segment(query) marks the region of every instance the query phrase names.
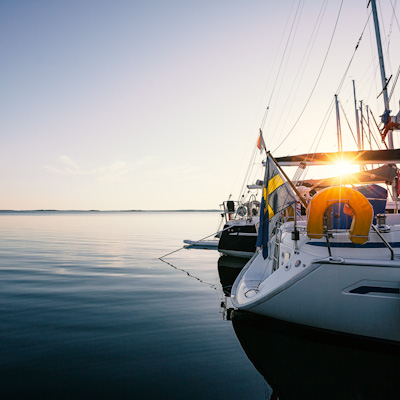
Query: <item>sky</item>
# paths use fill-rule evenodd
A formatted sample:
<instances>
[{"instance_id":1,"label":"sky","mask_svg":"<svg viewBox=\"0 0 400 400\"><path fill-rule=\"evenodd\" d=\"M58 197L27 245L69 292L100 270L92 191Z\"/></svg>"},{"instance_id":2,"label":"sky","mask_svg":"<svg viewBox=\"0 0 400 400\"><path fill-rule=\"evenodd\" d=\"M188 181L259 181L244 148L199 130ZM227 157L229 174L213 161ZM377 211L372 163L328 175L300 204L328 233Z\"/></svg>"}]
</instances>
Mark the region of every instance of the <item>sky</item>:
<instances>
[{"instance_id":1,"label":"sky","mask_svg":"<svg viewBox=\"0 0 400 400\"><path fill-rule=\"evenodd\" d=\"M357 98L370 105L376 117L383 113L382 96L376 99L381 89L373 26L366 0L327 1L283 0L214 0L126 1L122 0L52 1L4 1L0 2L0 49L2 56L0 67L0 182L1 186L0 209L125 210L216 209L229 195L238 196L262 126L267 148L276 156L316 151L337 151L336 118L330 107L343 77L339 98L351 126L355 124L352 79L356 82ZM395 78L400 62L398 53L400 10L397 0L379 0L378 4L386 66L386 75ZM350 132L342 132L345 149L355 150L356 146ZM396 87L390 104L395 114L399 109L399 88ZM261 154L250 180L262 179ZM364 33L349 69L345 73L363 29ZM267 119L262 122L268 105ZM342 114L342 125L348 125ZM309 172L308 178L318 177Z\"/></svg>"}]
</instances>

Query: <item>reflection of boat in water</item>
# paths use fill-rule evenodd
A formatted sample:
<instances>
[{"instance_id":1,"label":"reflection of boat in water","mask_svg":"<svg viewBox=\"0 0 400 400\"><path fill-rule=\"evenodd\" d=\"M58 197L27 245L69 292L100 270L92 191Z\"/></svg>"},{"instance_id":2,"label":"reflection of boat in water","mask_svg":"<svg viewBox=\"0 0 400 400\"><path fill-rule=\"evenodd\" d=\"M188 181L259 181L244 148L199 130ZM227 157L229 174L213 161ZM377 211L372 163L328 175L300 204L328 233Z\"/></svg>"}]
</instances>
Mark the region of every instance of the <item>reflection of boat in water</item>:
<instances>
[{"instance_id":1,"label":"reflection of boat in water","mask_svg":"<svg viewBox=\"0 0 400 400\"><path fill-rule=\"evenodd\" d=\"M233 328L246 354L255 367L264 377L268 384L272 386L275 395L279 400L292 399L342 400L347 399L398 399L400 391L400 347L379 344L368 341L356 341L349 337L324 333L317 330L292 324L245 312L235 311L233 318Z\"/></svg>"},{"instance_id":2,"label":"reflection of boat in water","mask_svg":"<svg viewBox=\"0 0 400 400\"><path fill-rule=\"evenodd\" d=\"M238 257L223 255L218 259L218 269L222 268L228 270L235 270L237 274L241 271L238 271L243 268L247 262L245 259Z\"/></svg>"},{"instance_id":3,"label":"reflection of boat in water","mask_svg":"<svg viewBox=\"0 0 400 400\"><path fill-rule=\"evenodd\" d=\"M218 271L223 291L226 296L230 296L231 289L234 282L241 270L244 266L246 264L247 260L240 258L229 256L222 255L218 260Z\"/></svg>"}]
</instances>

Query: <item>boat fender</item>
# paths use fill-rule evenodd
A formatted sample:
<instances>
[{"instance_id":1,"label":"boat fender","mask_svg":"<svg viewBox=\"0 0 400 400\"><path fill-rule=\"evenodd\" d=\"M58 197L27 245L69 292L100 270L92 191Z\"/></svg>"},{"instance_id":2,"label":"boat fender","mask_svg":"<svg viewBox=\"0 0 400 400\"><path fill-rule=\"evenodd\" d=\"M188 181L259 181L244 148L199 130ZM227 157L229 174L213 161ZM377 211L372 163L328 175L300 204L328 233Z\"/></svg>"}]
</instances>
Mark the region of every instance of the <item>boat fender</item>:
<instances>
[{"instance_id":1,"label":"boat fender","mask_svg":"<svg viewBox=\"0 0 400 400\"><path fill-rule=\"evenodd\" d=\"M370 229L373 217L373 210L372 206L364 195L357 191L351 188L343 186L337 186L323 189L313 197L307 209L307 233L310 238L321 238L323 235L323 220L324 214L328 207L336 203L342 203L350 207L354 215L349 233L349 237L352 242L356 244L364 244L368 239Z\"/></svg>"}]
</instances>

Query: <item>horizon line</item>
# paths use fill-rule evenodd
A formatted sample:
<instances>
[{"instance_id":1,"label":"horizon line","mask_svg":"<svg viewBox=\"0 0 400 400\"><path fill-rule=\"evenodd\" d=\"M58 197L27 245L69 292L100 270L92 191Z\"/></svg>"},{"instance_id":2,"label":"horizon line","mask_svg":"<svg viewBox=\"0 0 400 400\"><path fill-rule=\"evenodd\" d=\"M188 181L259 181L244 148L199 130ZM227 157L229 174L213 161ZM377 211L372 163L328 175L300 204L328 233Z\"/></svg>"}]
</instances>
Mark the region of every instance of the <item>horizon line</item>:
<instances>
[{"instance_id":1,"label":"horizon line","mask_svg":"<svg viewBox=\"0 0 400 400\"><path fill-rule=\"evenodd\" d=\"M159 210L155 209L151 210L133 209L125 210L103 210L91 209L87 210L79 209L26 209L22 210L6 209L0 209L0 213L23 212L221 212L217 209L177 209Z\"/></svg>"}]
</instances>

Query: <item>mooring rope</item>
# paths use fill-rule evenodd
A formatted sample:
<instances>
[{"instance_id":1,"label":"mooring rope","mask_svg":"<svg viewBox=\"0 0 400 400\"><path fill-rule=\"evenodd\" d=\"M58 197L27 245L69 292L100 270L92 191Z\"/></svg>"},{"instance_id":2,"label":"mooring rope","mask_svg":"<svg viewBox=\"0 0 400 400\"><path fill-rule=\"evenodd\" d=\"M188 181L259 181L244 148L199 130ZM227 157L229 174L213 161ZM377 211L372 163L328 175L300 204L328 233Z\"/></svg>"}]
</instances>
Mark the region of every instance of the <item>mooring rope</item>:
<instances>
[{"instance_id":1,"label":"mooring rope","mask_svg":"<svg viewBox=\"0 0 400 400\"><path fill-rule=\"evenodd\" d=\"M218 289L217 285L209 283L193 275L192 275L187 271L183 269L176 267L172 264L160 258L161 261L167 264L173 268L177 270L181 271L185 273L190 277L193 278L215 290L217 290Z\"/></svg>"},{"instance_id":2,"label":"mooring rope","mask_svg":"<svg viewBox=\"0 0 400 400\"><path fill-rule=\"evenodd\" d=\"M198 243L212 236L214 236L225 231L226 230L230 229L232 227L230 224L229 226L221 230L207 236L192 243ZM186 248L187 245L185 245L180 248L169 253L158 258L161 260L166 257L183 249Z\"/></svg>"}]
</instances>

